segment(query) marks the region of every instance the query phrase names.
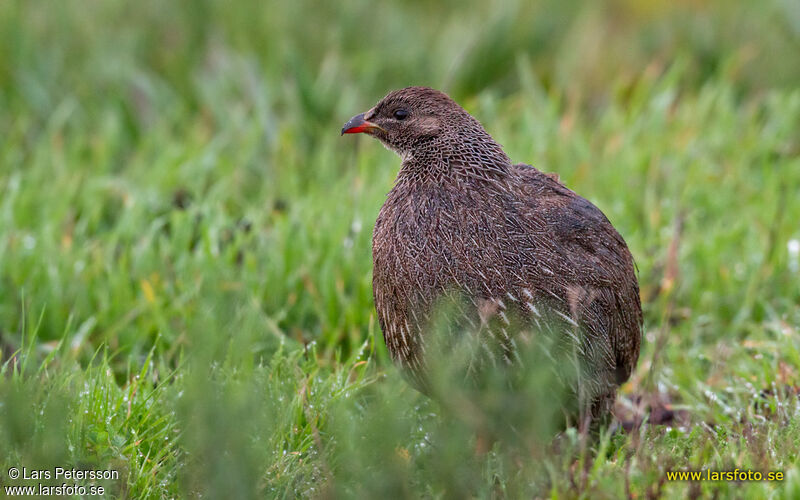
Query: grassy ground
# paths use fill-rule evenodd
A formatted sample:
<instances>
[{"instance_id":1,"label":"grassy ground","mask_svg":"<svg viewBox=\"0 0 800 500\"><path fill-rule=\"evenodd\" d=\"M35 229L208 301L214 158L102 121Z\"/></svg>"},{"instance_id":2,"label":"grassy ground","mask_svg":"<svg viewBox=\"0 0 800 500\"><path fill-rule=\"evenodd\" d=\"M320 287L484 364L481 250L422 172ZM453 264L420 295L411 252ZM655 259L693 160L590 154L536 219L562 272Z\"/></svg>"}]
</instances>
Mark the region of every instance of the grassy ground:
<instances>
[{"instance_id":1,"label":"grassy ground","mask_svg":"<svg viewBox=\"0 0 800 500\"><path fill-rule=\"evenodd\" d=\"M0 485L36 484L9 478L9 467L52 470L55 466L117 470L120 479L100 481L109 497L461 497L644 498L713 496L792 498L800 497L800 412L796 388L800 382L800 90L800 9L790 2L733 2L483 3L327 3L66 1L43 5L11 0L0 5ZM370 236L372 224L400 160L367 138L339 138L340 125L390 90L410 84L427 84L447 90L480 120L513 158L559 174L564 183L599 205L628 241L639 267L646 333L638 369L621 391L620 413L668 401L678 416L668 425L646 426L588 444L572 431L553 444L539 433L547 396L534 390L526 414L485 454L475 454L482 410L432 402L406 386L387 358L372 306ZM668 482L666 471L699 469L783 471L782 482Z\"/></svg>"}]
</instances>

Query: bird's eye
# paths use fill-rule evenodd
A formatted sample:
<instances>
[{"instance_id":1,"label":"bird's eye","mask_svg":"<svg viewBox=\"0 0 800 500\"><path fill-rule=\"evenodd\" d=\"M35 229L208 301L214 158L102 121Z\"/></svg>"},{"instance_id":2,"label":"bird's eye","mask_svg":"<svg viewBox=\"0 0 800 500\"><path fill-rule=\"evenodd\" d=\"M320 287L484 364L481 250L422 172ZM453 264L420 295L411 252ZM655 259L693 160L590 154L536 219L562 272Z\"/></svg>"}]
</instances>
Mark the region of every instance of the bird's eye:
<instances>
[{"instance_id":1,"label":"bird's eye","mask_svg":"<svg viewBox=\"0 0 800 500\"><path fill-rule=\"evenodd\" d=\"M403 120L408 117L409 113L407 110L403 109L398 109L394 111L393 115L395 119L399 120Z\"/></svg>"}]
</instances>

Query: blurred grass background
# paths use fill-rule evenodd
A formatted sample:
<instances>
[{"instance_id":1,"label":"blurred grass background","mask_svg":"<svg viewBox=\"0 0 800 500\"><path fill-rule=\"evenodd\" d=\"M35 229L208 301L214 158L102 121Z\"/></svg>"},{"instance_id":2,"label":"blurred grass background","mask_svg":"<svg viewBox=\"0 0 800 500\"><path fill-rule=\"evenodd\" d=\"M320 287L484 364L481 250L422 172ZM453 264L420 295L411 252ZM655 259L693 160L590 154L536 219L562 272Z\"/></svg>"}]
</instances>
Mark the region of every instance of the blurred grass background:
<instances>
[{"instance_id":1,"label":"blurred grass background","mask_svg":"<svg viewBox=\"0 0 800 500\"><path fill-rule=\"evenodd\" d=\"M787 470L785 484L745 484L751 494L789 497L800 491L798 407L793 392L800 367L800 287L798 281L800 234L800 4L790 1L705 1L369 2L69 1L44 4L11 0L0 3L0 385L0 484L8 467L69 463L118 468L125 479L108 485L114 496L165 498L179 496L444 496L648 496L734 493L736 485L664 483L664 470L700 467ZM638 262L646 320L646 340L634 380L623 388L625 402L665 394L691 416L691 425L606 438L588 455L575 437L559 454L538 454L498 448L483 457L472 454L470 427L405 386L387 360L371 304L371 226L400 161L370 140L338 137L342 123L393 89L414 84L444 89L479 119L513 158L559 174L566 184L598 205L625 236Z\"/></svg>"}]
</instances>

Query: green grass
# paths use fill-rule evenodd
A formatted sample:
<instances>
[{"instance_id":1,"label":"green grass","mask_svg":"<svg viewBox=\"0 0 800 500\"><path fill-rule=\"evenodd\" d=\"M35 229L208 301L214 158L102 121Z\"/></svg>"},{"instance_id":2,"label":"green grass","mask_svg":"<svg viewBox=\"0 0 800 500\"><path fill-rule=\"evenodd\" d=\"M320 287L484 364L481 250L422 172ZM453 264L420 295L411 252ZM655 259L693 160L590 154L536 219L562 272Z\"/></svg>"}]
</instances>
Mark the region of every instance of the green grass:
<instances>
[{"instance_id":1,"label":"green grass","mask_svg":"<svg viewBox=\"0 0 800 500\"><path fill-rule=\"evenodd\" d=\"M66 1L45 5L12 0L0 3L0 476L0 486L36 483L8 479L8 468L49 469L58 466L118 470L120 480L101 481L110 497L447 497L658 498L706 496L794 498L800 495L800 408L795 388L800 384L800 259L790 246L800 239L800 9L790 2L632 2L463 2L331 3ZM572 430L552 444L537 433L546 397L532 393L529 421L504 434L488 454L475 454L483 409L431 401L407 386L387 358L372 305L370 237L374 220L400 161L369 138L338 137L341 124L393 88L424 83L447 90L478 118L513 158L559 174L563 182L599 206L625 237L637 261L645 315L645 340L637 371L621 391L622 406L639 396L668 398L687 421L601 437L588 444ZM666 482L666 470L782 470L787 478L781 483Z\"/></svg>"}]
</instances>

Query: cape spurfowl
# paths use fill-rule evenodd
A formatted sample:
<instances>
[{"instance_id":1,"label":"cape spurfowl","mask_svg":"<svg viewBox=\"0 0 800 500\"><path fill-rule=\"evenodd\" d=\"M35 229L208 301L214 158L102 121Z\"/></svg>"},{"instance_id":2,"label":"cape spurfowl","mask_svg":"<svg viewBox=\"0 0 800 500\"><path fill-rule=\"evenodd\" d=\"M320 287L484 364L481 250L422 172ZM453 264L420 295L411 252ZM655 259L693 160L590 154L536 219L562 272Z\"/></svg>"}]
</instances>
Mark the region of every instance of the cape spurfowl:
<instances>
[{"instance_id":1,"label":"cape spurfowl","mask_svg":"<svg viewBox=\"0 0 800 500\"><path fill-rule=\"evenodd\" d=\"M455 291L466 296L473 322L486 324L486 316L501 317L501 331L494 334L514 347L516 333L507 319L513 315L540 327L545 316L559 320L565 341L571 338L584 365L579 384L588 388L582 406L592 418L607 416L619 385L629 378L639 356L642 316L634 262L624 240L598 208L562 185L555 176L545 174L530 165L513 163L480 123L444 93L426 87L410 87L391 92L369 111L355 116L345 124L342 133L365 133L375 137L403 159L397 179L378 215L373 234L373 294L379 320L390 355L421 387L425 385L425 345L432 309L442 295Z\"/></svg>"}]
</instances>

